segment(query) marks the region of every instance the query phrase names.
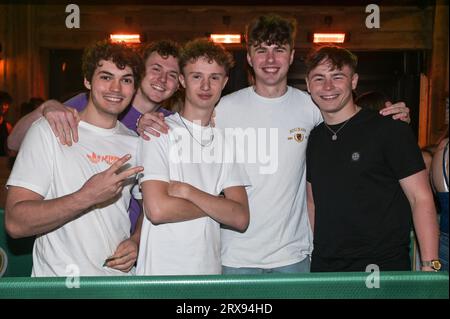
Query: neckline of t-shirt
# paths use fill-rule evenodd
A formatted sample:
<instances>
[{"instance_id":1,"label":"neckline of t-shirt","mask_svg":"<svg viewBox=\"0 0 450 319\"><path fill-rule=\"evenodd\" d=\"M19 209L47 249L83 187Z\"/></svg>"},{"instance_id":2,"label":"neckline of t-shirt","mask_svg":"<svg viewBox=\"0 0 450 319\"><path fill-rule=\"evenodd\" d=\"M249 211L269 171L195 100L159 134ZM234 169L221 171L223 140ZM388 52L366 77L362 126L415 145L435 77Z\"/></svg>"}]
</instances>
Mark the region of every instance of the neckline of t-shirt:
<instances>
[{"instance_id":1,"label":"neckline of t-shirt","mask_svg":"<svg viewBox=\"0 0 450 319\"><path fill-rule=\"evenodd\" d=\"M287 99L290 94L292 90L293 89L289 86L287 86L287 89L285 93L281 96L273 98L264 97L258 94L254 86L252 86L249 88L252 95L258 100L267 104L272 104L282 102Z\"/></svg>"},{"instance_id":2,"label":"neckline of t-shirt","mask_svg":"<svg viewBox=\"0 0 450 319\"><path fill-rule=\"evenodd\" d=\"M111 135L115 134L118 130L120 125L120 121L117 121L115 127L108 129L99 127L82 120L79 123L80 126L88 129L102 135Z\"/></svg>"},{"instance_id":3,"label":"neckline of t-shirt","mask_svg":"<svg viewBox=\"0 0 450 319\"><path fill-rule=\"evenodd\" d=\"M177 112L172 115L179 119L181 119L187 125L191 128L195 129L196 130L203 130L208 129L208 131L211 127L211 125L209 123L208 126L203 126L194 122L191 121L182 116L179 112ZM183 123L180 124L183 125ZM199 120L198 122L200 122Z\"/></svg>"},{"instance_id":4,"label":"neckline of t-shirt","mask_svg":"<svg viewBox=\"0 0 450 319\"><path fill-rule=\"evenodd\" d=\"M356 123L354 122L359 122L359 121L367 112L367 110L363 108L362 107L359 111L354 114L351 118L336 124L330 125L329 124L327 125L331 128L337 128L341 127L344 123L348 121L348 125L347 123L346 126L350 126L354 124Z\"/></svg>"}]
</instances>

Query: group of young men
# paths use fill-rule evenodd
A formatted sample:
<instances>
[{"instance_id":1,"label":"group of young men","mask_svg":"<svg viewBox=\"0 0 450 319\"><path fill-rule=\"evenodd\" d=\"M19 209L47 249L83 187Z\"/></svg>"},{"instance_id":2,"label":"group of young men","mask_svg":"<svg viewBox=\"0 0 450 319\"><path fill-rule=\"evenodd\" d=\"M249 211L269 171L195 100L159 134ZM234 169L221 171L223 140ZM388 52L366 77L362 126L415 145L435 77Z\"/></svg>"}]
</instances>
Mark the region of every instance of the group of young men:
<instances>
[{"instance_id":1,"label":"group of young men","mask_svg":"<svg viewBox=\"0 0 450 319\"><path fill-rule=\"evenodd\" d=\"M353 102L352 92L357 86L356 59L348 50L336 47L319 48L308 60L307 84L310 95L287 85L287 72L294 59L295 21L268 14L252 21L247 28L247 60L253 71L254 85L220 98L233 63L231 55L222 47L204 39L189 41L180 52L171 41L162 41L144 48L142 56L146 70L140 82L142 64L136 53L123 45L103 42L85 50L83 68L88 95L80 95L67 102L72 108L63 107L58 101L48 101L18 123L9 138L9 147L20 151L9 180L5 222L8 232L14 237L37 235L33 256L33 276L64 276L67 265L79 265L81 275L109 275L134 273L133 266L137 262L136 273L142 275L239 274L309 272L312 252L312 271L364 271L367 265L376 264L383 270L410 270L408 251L411 209L424 263L438 260L438 230L431 192L424 175L420 152L407 124L363 110ZM184 103L180 113L160 112L160 105L177 91L181 83L184 90ZM383 109L384 115L395 114L394 118L408 119L408 109L401 103ZM139 203L130 199L131 195L143 199L143 213ZM124 126L142 135L139 139ZM135 174L140 187L133 187ZM432 270L426 263L423 270Z\"/></svg>"}]
</instances>

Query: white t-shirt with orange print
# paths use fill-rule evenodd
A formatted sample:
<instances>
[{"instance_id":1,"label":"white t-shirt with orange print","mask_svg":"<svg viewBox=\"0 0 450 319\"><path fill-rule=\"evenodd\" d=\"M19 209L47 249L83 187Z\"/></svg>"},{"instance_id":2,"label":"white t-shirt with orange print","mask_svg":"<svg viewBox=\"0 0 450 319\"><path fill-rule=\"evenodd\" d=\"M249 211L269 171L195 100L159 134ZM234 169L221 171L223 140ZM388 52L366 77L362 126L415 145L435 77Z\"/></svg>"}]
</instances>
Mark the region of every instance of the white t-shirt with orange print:
<instances>
[{"instance_id":1,"label":"white t-shirt with orange print","mask_svg":"<svg viewBox=\"0 0 450 319\"><path fill-rule=\"evenodd\" d=\"M81 188L90 177L107 169L117 159L126 154L131 154L132 158L127 162L130 167L136 165L135 156L137 144L137 136L118 121L116 127L109 129L100 128L83 121L78 124L79 142L69 147L59 143L46 120L42 118L36 121L29 130L24 140L7 184L9 186L20 186L43 196L45 200L57 198L73 193ZM83 215L50 232L37 237L33 248L33 267L32 276L78 276L126 275L125 273L103 266L105 259L113 254L119 244L130 236L130 222L127 211L134 179L130 179L124 188L121 197L106 206L97 205L89 209Z\"/></svg>"}]
</instances>

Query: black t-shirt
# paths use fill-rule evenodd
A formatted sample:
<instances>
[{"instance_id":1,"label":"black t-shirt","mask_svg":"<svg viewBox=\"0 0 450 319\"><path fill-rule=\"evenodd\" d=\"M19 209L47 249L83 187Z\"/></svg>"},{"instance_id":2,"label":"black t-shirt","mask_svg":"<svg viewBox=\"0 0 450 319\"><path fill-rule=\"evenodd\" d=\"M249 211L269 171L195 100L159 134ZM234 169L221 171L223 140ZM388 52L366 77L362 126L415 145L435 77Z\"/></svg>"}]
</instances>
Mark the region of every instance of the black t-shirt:
<instances>
[{"instance_id":1,"label":"black t-shirt","mask_svg":"<svg viewBox=\"0 0 450 319\"><path fill-rule=\"evenodd\" d=\"M331 139L332 134L322 123L313 130L309 138L307 153L307 179L312 185L315 207L315 218L313 264L315 257L328 259L360 260L365 260L369 263L381 264L399 256L404 259L408 257L411 223L411 211L409 203L400 185L399 180L417 173L425 168L421 153L414 136L408 124L382 116L375 112L362 109L339 132L335 141ZM347 269L344 261L344 265L328 271L338 271ZM343 124L330 126L335 131Z\"/></svg>"}]
</instances>

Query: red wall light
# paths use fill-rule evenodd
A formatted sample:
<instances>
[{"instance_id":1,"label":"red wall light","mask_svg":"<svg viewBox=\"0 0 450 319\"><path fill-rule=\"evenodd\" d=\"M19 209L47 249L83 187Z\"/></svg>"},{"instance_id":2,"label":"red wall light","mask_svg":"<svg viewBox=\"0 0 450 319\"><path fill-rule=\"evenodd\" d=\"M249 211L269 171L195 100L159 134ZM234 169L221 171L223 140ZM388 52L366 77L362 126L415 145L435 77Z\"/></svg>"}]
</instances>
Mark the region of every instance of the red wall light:
<instances>
[{"instance_id":1,"label":"red wall light","mask_svg":"<svg viewBox=\"0 0 450 319\"><path fill-rule=\"evenodd\" d=\"M346 33L314 33L313 36L313 43L344 43L346 39Z\"/></svg>"},{"instance_id":2,"label":"red wall light","mask_svg":"<svg viewBox=\"0 0 450 319\"><path fill-rule=\"evenodd\" d=\"M111 41L115 43L120 42L124 42L130 44L137 44L141 43L141 39L139 34L110 34L110 37Z\"/></svg>"},{"instance_id":3,"label":"red wall light","mask_svg":"<svg viewBox=\"0 0 450 319\"><path fill-rule=\"evenodd\" d=\"M239 34L211 34L210 37L211 40L215 43L232 44L241 43L241 35Z\"/></svg>"}]
</instances>

